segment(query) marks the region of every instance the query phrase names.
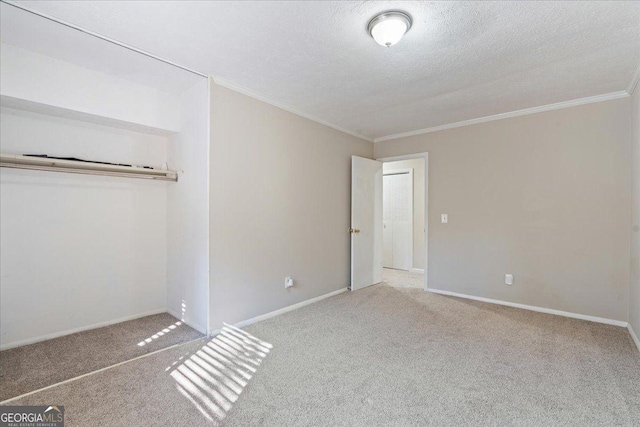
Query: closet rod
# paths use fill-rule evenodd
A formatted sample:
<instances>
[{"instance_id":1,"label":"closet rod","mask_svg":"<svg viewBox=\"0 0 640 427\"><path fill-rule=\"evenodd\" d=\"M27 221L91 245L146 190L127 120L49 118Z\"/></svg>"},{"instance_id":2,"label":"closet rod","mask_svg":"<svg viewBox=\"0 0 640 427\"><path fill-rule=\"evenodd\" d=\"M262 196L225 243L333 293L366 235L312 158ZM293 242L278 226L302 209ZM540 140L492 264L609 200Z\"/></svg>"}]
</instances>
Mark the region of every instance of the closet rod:
<instances>
[{"instance_id":1,"label":"closet rod","mask_svg":"<svg viewBox=\"0 0 640 427\"><path fill-rule=\"evenodd\" d=\"M91 163L66 160L51 159L27 156L4 154L0 154L0 167L19 169L33 170L102 176L109 176L134 178L176 182L178 178L177 172L172 170L150 169Z\"/></svg>"}]
</instances>

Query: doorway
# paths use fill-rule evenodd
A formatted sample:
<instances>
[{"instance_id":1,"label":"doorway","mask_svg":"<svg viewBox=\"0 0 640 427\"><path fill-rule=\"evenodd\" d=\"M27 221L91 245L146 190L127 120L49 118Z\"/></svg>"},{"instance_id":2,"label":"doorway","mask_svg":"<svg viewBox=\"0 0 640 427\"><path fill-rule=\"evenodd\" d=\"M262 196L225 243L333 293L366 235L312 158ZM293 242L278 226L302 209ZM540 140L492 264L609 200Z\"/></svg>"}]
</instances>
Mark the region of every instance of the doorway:
<instances>
[{"instance_id":1,"label":"doorway","mask_svg":"<svg viewBox=\"0 0 640 427\"><path fill-rule=\"evenodd\" d=\"M424 158L407 159L383 161L383 280L388 284L395 287L424 287L425 253L426 216L425 211L426 177L426 164Z\"/></svg>"},{"instance_id":2,"label":"doorway","mask_svg":"<svg viewBox=\"0 0 640 427\"><path fill-rule=\"evenodd\" d=\"M351 259L351 291L385 281L393 286L428 288L428 152L373 160L353 156L352 164ZM385 179L388 183L386 188L399 187L400 192L395 194L389 192L386 196L388 204L383 208L383 188ZM411 199L399 202L396 207L392 202L397 199ZM411 182L412 194L407 190Z\"/></svg>"}]
</instances>

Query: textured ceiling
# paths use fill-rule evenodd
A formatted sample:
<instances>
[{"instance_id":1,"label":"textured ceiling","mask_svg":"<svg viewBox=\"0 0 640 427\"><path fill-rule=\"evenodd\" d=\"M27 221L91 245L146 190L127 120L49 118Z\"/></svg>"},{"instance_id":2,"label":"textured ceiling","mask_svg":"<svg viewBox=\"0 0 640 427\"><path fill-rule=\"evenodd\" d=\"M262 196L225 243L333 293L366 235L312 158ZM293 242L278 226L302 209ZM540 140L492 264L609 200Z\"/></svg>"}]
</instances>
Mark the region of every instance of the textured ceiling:
<instances>
[{"instance_id":1,"label":"textured ceiling","mask_svg":"<svg viewBox=\"0 0 640 427\"><path fill-rule=\"evenodd\" d=\"M274 102L347 130L373 138L576 99L627 90L640 61L640 2L277 2L198 2L22 1L23 5L115 39L193 69L222 78ZM401 42L391 48L380 47L366 33L366 24L374 14L391 8L407 11L413 17L414 25Z\"/></svg>"}]
</instances>

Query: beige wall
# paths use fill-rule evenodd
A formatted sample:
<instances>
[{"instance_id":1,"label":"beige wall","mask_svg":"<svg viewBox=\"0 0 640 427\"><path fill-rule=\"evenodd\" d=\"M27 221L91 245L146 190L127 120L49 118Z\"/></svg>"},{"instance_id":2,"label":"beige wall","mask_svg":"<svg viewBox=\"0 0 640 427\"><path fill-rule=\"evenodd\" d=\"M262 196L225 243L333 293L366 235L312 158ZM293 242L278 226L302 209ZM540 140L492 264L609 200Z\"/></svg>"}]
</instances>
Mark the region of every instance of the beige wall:
<instances>
[{"instance_id":1,"label":"beige wall","mask_svg":"<svg viewBox=\"0 0 640 427\"><path fill-rule=\"evenodd\" d=\"M423 152L429 152L429 235L428 286L432 288L623 321L628 319L631 182L629 120L631 99L626 99L592 104L496 121L374 144L375 157L380 158ZM504 273L515 274L514 286L504 285ZM449 224L440 224L440 213L449 213Z\"/></svg>"},{"instance_id":2,"label":"beige wall","mask_svg":"<svg viewBox=\"0 0 640 427\"><path fill-rule=\"evenodd\" d=\"M629 321L636 335L640 337L640 227L640 88L636 88L635 92L632 99L632 143L633 147L632 164L632 225L631 268L629 316Z\"/></svg>"},{"instance_id":3,"label":"beige wall","mask_svg":"<svg viewBox=\"0 0 640 427\"><path fill-rule=\"evenodd\" d=\"M413 268L420 269L424 269L425 261L425 247L424 242L425 214L425 162L423 157L418 159L404 160L383 163L383 169L384 173L400 169L413 169L413 264Z\"/></svg>"},{"instance_id":4,"label":"beige wall","mask_svg":"<svg viewBox=\"0 0 640 427\"><path fill-rule=\"evenodd\" d=\"M211 93L210 268L210 328L216 330L225 322L238 322L346 287L350 277L350 167L352 154L372 158L373 144L332 129L246 96L213 84ZM296 285L287 291L284 287L285 276L292 276Z\"/></svg>"}]
</instances>

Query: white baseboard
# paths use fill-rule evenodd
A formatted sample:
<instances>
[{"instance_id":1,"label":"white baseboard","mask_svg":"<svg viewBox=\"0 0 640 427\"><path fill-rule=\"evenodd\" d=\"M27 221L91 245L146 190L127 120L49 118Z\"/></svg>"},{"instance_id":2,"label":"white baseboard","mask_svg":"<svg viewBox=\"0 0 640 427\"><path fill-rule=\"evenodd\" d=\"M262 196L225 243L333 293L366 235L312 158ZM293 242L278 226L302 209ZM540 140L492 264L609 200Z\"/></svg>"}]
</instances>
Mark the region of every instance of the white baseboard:
<instances>
[{"instance_id":1,"label":"white baseboard","mask_svg":"<svg viewBox=\"0 0 640 427\"><path fill-rule=\"evenodd\" d=\"M627 326L627 328L630 334L638 349L639 352L640 350L640 340L632 328L631 324L629 323Z\"/></svg>"},{"instance_id":2,"label":"white baseboard","mask_svg":"<svg viewBox=\"0 0 640 427\"><path fill-rule=\"evenodd\" d=\"M167 312L167 308L163 308L145 312L110 320L67 330L44 335L10 343L0 345L0 350L5 350L48 340L72 334L115 324L148 316Z\"/></svg>"},{"instance_id":3,"label":"white baseboard","mask_svg":"<svg viewBox=\"0 0 640 427\"><path fill-rule=\"evenodd\" d=\"M425 274L424 273L424 269L416 268L412 268L411 271L413 273Z\"/></svg>"},{"instance_id":4,"label":"white baseboard","mask_svg":"<svg viewBox=\"0 0 640 427\"><path fill-rule=\"evenodd\" d=\"M346 287L341 289L313 298L304 301L290 306L261 315L234 324L233 326L240 328L268 319L305 306L342 293L348 290ZM211 337L221 332L219 328L210 332Z\"/></svg>"},{"instance_id":5,"label":"white baseboard","mask_svg":"<svg viewBox=\"0 0 640 427\"><path fill-rule=\"evenodd\" d=\"M192 320L183 319L181 314L174 310L170 308L167 308L166 311L167 312L177 319L178 319L186 324L192 328L206 335L207 333L207 328L203 326L191 321Z\"/></svg>"},{"instance_id":6,"label":"white baseboard","mask_svg":"<svg viewBox=\"0 0 640 427\"><path fill-rule=\"evenodd\" d=\"M580 314L546 308L515 303L506 301L474 296L447 291L428 288L427 291L434 293L479 301L512 307L549 314L557 315L566 317L579 319L594 322L625 327L629 326L627 322L615 320Z\"/></svg>"}]
</instances>

